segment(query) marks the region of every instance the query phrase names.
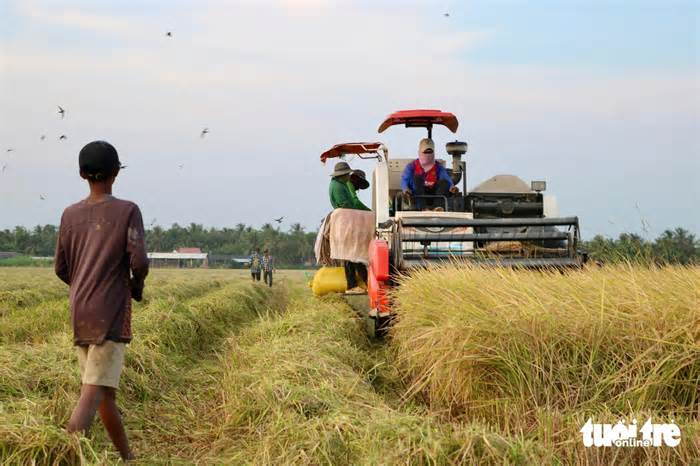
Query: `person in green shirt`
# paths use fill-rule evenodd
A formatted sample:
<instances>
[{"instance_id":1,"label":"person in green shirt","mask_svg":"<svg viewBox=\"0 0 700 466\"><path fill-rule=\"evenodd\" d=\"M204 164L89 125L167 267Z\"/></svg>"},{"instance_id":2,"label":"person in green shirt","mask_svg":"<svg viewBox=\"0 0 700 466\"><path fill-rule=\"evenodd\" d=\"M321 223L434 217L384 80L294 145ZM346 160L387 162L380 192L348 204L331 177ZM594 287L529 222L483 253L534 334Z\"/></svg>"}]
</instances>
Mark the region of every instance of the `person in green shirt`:
<instances>
[{"instance_id":1,"label":"person in green shirt","mask_svg":"<svg viewBox=\"0 0 700 466\"><path fill-rule=\"evenodd\" d=\"M349 185L354 187L351 182L351 176L353 171L346 162L339 162L335 165L329 188L330 203L334 209L341 208L360 210L369 210L351 191ZM362 279L367 283L367 269L364 264L344 261L344 267L347 284L347 294L360 294L366 291L358 286L356 274L359 274Z\"/></svg>"},{"instance_id":2,"label":"person in green shirt","mask_svg":"<svg viewBox=\"0 0 700 466\"><path fill-rule=\"evenodd\" d=\"M329 190L330 203L334 209L339 208L354 208L355 204L347 185L349 181L352 170L346 162L339 162L334 166L334 171L331 175L332 178L330 183Z\"/></svg>"},{"instance_id":3,"label":"person in green shirt","mask_svg":"<svg viewBox=\"0 0 700 466\"><path fill-rule=\"evenodd\" d=\"M369 187L369 183L366 179L366 173L362 170L353 170L350 176L350 179L347 184L349 190L353 199L353 204L360 210L371 211L371 209L364 204L359 198L356 191L366 189Z\"/></svg>"}]
</instances>

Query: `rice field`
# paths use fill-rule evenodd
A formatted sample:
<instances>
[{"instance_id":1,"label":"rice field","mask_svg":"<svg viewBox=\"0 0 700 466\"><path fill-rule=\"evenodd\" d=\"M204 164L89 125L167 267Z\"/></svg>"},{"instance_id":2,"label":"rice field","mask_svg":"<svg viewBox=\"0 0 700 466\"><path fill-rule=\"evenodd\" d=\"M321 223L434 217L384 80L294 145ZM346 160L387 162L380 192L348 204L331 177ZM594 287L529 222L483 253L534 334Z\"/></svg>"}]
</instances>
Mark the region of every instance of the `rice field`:
<instances>
[{"instance_id":1,"label":"rice field","mask_svg":"<svg viewBox=\"0 0 700 466\"><path fill-rule=\"evenodd\" d=\"M698 385L700 374L700 270L687 268L648 269L619 266L561 274L447 267L406 276L393 297L399 316L386 342L371 341L364 334L364 323L341 296L311 297L304 272L281 272L273 289L250 282L246 272L219 270L154 270L148 279L144 302L134 305L134 342L129 346L118 401L138 464L696 464L700 455ZM87 438L69 435L62 431L79 393L78 365L71 343L67 290L47 269L0 269L0 464L115 464L120 462L98 419ZM678 422L683 438L678 448L584 449L579 431L589 416L606 423L633 416Z\"/></svg>"},{"instance_id":2,"label":"rice field","mask_svg":"<svg viewBox=\"0 0 700 466\"><path fill-rule=\"evenodd\" d=\"M542 461L569 464L698 464L700 453L700 390L700 269L681 267L650 268L628 265L618 265L566 273L510 270L452 266L418 273L405 279L394 297L401 317L394 327L392 343L396 362L406 385L405 397L419 399L445 419L478 421L508 435L520 435L547 449ZM637 418L642 425L650 417L657 423L675 421L682 433L682 443L676 448L584 448L579 431L590 417L599 423L615 424L621 418L626 424Z\"/></svg>"}]
</instances>

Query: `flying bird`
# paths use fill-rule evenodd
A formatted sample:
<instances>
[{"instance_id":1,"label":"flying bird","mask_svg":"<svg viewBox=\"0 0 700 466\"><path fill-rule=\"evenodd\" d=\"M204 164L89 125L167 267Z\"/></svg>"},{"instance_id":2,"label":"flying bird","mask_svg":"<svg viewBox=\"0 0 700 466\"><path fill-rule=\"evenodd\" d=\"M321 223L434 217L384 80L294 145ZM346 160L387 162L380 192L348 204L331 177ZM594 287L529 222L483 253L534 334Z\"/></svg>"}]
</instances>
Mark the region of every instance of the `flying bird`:
<instances>
[{"instance_id":1,"label":"flying bird","mask_svg":"<svg viewBox=\"0 0 700 466\"><path fill-rule=\"evenodd\" d=\"M444 13L443 16L446 17L450 17L450 14L448 13Z\"/></svg>"},{"instance_id":2,"label":"flying bird","mask_svg":"<svg viewBox=\"0 0 700 466\"><path fill-rule=\"evenodd\" d=\"M38 196L40 197L40 201L41 199L42 201L46 199L45 198L43 195Z\"/></svg>"},{"instance_id":3,"label":"flying bird","mask_svg":"<svg viewBox=\"0 0 700 466\"><path fill-rule=\"evenodd\" d=\"M62 119L66 118L65 117L65 113L66 113L65 109L60 106L56 106L58 107L58 112L56 113L60 114Z\"/></svg>"},{"instance_id":4,"label":"flying bird","mask_svg":"<svg viewBox=\"0 0 700 466\"><path fill-rule=\"evenodd\" d=\"M209 133L209 129L208 128L204 128L201 132L200 137L202 138L206 137L204 136Z\"/></svg>"},{"instance_id":5,"label":"flying bird","mask_svg":"<svg viewBox=\"0 0 700 466\"><path fill-rule=\"evenodd\" d=\"M184 165L185 164L178 164L178 168L181 169L183 169Z\"/></svg>"},{"instance_id":6,"label":"flying bird","mask_svg":"<svg viewBox=\"0 0 700 466\"><path fill-rule=\"evenodd\" d=\"M5 150L7 151L5 152L9 153L14 151L14 150L13 148L9 148Z\"/></svg>"},{"instance_id":7,"label":"flying bird","mask_svg":"<svg viewBox=\"0 0 700 466\"><path fill-rule=\"evenodd\" d=\"M41 141L43 141L47 138L46 137L45 135L41 135L40 138Z\"/></svg>"},{"instance_id":8,"label":"flying bird","mask_svg":"<svg viewBox=\"0 0 700 466\"><path fill-rule=\"evenodd\" d=\"M60 135L59 138L59 140L66 140L67 138L67 136L65 135Z\"/></svg>"},{"instance_id":9,"label":"flying bird","mask_svg":"<svg viewBox=\"0 0 700 466\"><path fill-rule=\"evenodd\" d=\"M172 34L173 33L169 31L165 33L166 37L173 37Z\"/></svg>"},{"instance_id":10,"label":"flying bird","mask_svg":"<svg viewBox=\"0 0 700 466\"><path fill-rule=\"evenodd\" d=\"M274 219L274 221L280 224L281 224L284 218L284 216L282 216L282 217Z\"/></svg>"}]
</instances>

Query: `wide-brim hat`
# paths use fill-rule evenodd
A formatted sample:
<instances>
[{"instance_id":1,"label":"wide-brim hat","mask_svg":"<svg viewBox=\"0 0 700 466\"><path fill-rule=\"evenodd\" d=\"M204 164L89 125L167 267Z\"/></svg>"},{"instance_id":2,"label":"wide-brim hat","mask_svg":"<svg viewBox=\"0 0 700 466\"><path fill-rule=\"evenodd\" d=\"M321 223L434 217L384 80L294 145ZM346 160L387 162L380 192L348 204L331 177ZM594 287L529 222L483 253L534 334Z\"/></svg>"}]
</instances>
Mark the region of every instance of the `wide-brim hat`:
<instances>
[{"instance_id":1,"label":"wide-brim hat","mask_svg":"<svg viewBox=\"0 0 700 466\"><path fill-rule=\"evenodd\" d=\"M353 172L353 171L350 167L347 162L337 162L334 168L334 172L329 176L334 177L347 175Z\"/></svg>"},{"instance_id":2,"label":"wide-brim hat","mask_svg":"<svg viewBox=\"0 0 700 466\"><path fill-rule=\"evenodd\" d=\"M370 185L366 178L366 174L363 170L357 169L358 170L353 170L351 174L359 179L359 189L367 189Z\"/></svg>"}]
</instances>

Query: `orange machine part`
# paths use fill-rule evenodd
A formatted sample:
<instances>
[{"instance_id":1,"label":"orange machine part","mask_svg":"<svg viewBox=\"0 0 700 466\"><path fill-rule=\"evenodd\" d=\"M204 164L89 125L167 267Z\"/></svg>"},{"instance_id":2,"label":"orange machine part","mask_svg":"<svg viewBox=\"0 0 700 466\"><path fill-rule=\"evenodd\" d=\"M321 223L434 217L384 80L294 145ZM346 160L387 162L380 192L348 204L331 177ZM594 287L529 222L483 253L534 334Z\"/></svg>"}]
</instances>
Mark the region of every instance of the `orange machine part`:
<instances>
[{"instance_id":1,"label":"orange machine part","mask_svg":"<svg viewBox=\"0 0 700 466\"><path fill-rule=\"evenodd\" d=\"M389 250L387 242L380 240L373 240L370 245L369 251L368 292L371 309L376 309L379 314L385 314L389 312L389 304L387 294L388 285L384 282L389 279Z\"/></svg>"},{"instance_id":2,"label":"orange machine part","mask_svg":"<svg viewBox=\"0 0 700 466\"><path fill-rule=\"evenodd\" d=\"M380 315L386 315L389 311L389 301L387 295L388 286L383 282L377 280L372 269L368 270L368 292L370 309L376 309Z\"/></svg>"},{"instance_id":3,"label":"orange machine part","mask_svg":"<svg viewBox=\"0 0 700 466\"><path fill-rule=\"evenodd\" d=\"M389 250L388 243L383 240L375 239L370 243L369 250L369 263L370 267L374 272L375 277L379 281L385 281L389 279Z\"/></svg>"}]
</instances>

